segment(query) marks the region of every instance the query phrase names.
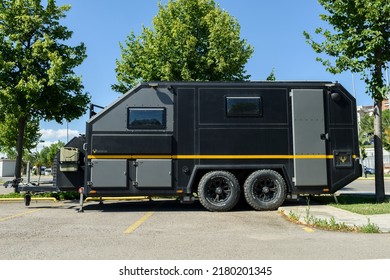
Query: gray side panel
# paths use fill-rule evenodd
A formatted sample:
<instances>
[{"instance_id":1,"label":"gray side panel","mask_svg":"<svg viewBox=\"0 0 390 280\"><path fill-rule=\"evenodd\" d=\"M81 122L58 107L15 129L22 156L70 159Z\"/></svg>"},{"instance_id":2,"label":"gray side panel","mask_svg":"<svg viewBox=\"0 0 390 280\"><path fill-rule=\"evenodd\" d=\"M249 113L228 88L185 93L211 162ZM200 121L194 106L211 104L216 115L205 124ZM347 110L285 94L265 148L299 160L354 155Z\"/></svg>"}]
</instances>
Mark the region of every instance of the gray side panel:
<instances>
[{"instance_id":1,"label":"gray side panel","mask_svg":"<svg viewBox=\"0 0 390 280\"><path fill-rule=\"evenodd\" d=\"M326 150L325 141L321 139L321 134L325 133L324 107L323 94L323 89L301 89L297 90L292 90L292 103L293 125L293 147L295 156L313 156L317 155L322 156L326 156ZM325 158L316 159L304 158L294 158L294 164L295 182L296 186L327 186L327 167Z\"/></svg>"},{"instance_id":2,"label":"gray side panel","mask_svg":"<svg viewBox=\"0 0 390 280\"><path fill-rule=\"evenodd\" d=\"M125 159L92 159L91 178L92 183L94 188L127 188L127 160Z\"/></svg>"},{"instance_id":3,"label":"gray side panel","mask_svg":"<svg viewBox=\"0 0 390 280\"><path fill-rule=\"evenodd\" d=\"M138 188L168 188L172 187L172 177L171 173L172 167L172 159L163 159L159 160L151 159L143 159L141 160L136 160L136 180Z\"/></svg>"}]
</instances>

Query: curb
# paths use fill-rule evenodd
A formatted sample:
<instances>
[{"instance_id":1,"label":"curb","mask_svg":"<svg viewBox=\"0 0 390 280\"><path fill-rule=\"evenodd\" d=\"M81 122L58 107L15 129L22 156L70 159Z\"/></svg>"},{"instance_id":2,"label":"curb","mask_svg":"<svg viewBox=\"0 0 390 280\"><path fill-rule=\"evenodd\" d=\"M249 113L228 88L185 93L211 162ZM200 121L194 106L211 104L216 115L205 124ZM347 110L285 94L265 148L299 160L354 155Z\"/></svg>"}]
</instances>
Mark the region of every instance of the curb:
<instances>
[{"instance_id":1,"label":"curb","mask_svg":"<svg viewBox=\"0 0 390 280\"><path fill-rule=\"evenodd\" d=\"M368 178L363 177L359 177L359 178L356 179L359 180L370 180L375 181L375 177L366 177ZM390 180L390 177L384 177L385 182L386 180Z\"/></svg>"},{"instance_id":2,"label":"curb","mask_svg":"<svg viewBox=\"0 0 390 280\"><path fill-rule=\"evenodd\" d=\"M344 224L350 227L363 227L368 225L368 223L378 226L381 233L390 233L390 214L366 215L357 214L346 210L330 206L324 205L313 206L315 205L309 207L309 212L307 212L307 206L287 207L282 206L277 209L279 213L286 218L288 218L290 212L296 215L297 220L295 221L288 219L290 222L294 222L305 226L317 228L321 229L320 227L316 227L312 225L305 220L306 214L310 217L321 219L328 221L333 218L335 222L340 224Z\"/></svg>"},{"instance_id":3,"label":"curb","mask_svg":"<svg viewBox=\"0 0 390 280\"><path fill-rule=\"evenodd\" d=\"M58 200L56 198L52 197L33 197L32 196L31 201L38 201L49 200L54 202L58 202ZM24 198L0 198L0 202L20 202L24 201Z\"/></svg>"}]
</instances>

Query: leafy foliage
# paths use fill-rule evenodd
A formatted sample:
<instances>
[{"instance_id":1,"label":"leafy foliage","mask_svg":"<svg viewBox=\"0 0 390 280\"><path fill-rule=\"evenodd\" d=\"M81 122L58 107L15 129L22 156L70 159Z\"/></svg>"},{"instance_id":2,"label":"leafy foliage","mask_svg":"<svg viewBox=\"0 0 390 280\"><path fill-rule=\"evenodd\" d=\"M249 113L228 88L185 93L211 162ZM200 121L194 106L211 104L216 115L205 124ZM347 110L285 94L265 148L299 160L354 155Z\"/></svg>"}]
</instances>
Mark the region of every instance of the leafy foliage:
<instances>
[{"instance_id":1,"label":"leafy foliage","mask_svg":"<svg viewBox=\"0 0 390 280\"><path fill-rule=\"evenodd\" d=\"M2 0L0 8L0 85L1 111L7 114L26 115L49 120L55 120L61 124L64 118L69 121L74 118L79 116L85 111L85 107L89 100L88 95L82 92L83 88L80 77L76 76L73 69L82 63L86 56L84 43L74 47L67 46L63 43L71 38L72 32L65 27L59 24L59 19L65 17L64 12L69 10L70 6L57 7L54 0L48 0L46 9L40 4L41 0Z\"/></svg>"},{"instance_id":2,"label":"leafy foliage","mask_svg":"<svg viewBox=\"0 0 390 280\"><path fill-rule=\"evenodd\" d=\"M17 119L12 115L5 115L2 121L0 121L0 151L6 154L8 159L15 159L17 154L16 151L17 138L18 134L17 127ZM29 123L28 121L25 131L24 151L29 151L35 148L41 136L39 132L39 120L33 118Z\"/></svg>"},{"instance_id":3,"label":"leafy foliage","mask_svg":"<svg viewBox=\"0 0 390 280\"><path fill-rule=\"evenodd\" d=\"M276 77L274 71L274 67L271 72L267 78L265 79L268 81L275 81L276 79Z\"/></svg>"},{"instance_id":4,"label":"leafy foliage","mask_svg":"<svg viewBox=\"0 0 390 280\"><path fill-rule=\"evenodd\" d=\"M40 158L44 166L45 165L47 167L53 167L54 159L54 158L59 151L61 147L64 147L64 143L60 141L59 141L56 143L52 144L48 147L44 147L40 152Z\"/></svg>"},{"instance_id":5,"label":"leafy foliage","mask_svg":"<svg viewBox=\"0 0 390 280\"><path fill-rule=\"evenodd\" d=\"M143 27L142 35L136 36L133 32L128 36L125 45L121 45L121 59L117 61L116 69L118 84L111 86L116 91L124 93L140 81L147 81L160 80L167 81L171 80L178 81L184 80L189 81L209 81L244 80L250 78L245 73L244 66L253 53L253 48L244 40L240 39L240 27L238 22L225 11L220 9L213 0L169 0L165 6L159 3L159 11L153 20L153 28Z\"/></svg>"},{"instance_id":6,"label":"leafy foliage","mask_svg":"<svg viewBox=\"0 0 390 280\"><path fill-rule=\"evenodd\" d=\"M325 40L319 43L314 41L312 37L306 31L304 34L308 42L317 53L324 53L336 58L333 64L329 59L317 58L332 73L339 73L349 70L353 72L359 72L364 74L364 79L367 85L367 90L371 95L373 99L381 100L385 97L388 90L384 85L383 68L386 62L390 61L390 2L387 0L318 0L328 13L320 15L322 20L328 22L333 28L333 30L324 29L320 27L315 30L316 34L322 35Z\"/></svg>"},{"instance_id":7,"label":"leafy foliage","mask_svg":"<svg viewBox=\"0 0 390 280\"><path fill-rule=\"evenodd\" d=\"M64 119L68 121L79 117L86 112L86 106L89 102L90 98L88 94L83 92L83 86L80 77L75 74L74 68L80 65L86 57L86 49L83 43L74 47L64 44L72 37L72 32L58 22L64 17L70 6L56 6L55 0L43 1L48 4L44 8L40 0L0 0L0 119L8 118L16 123L18 137L16 150L18 155L16 165L15 176L20 176L21 163L26 127L42 119L49 121L54 120L61 123ZM9 149L14 147L12 140L8 139L6 143L1 143Z\"/></svg>"},{"instance_id":8,"label":"leafy foliage","mask_svg":"<svg viewBox=\"0 0 390 280\"><path fill-rule=\"evenodd\" d=\"M374 116L372 115L366 114L360 119L359 141L361 145L370 145L374 136ZM390 110L384 110L382 116L382 124L383 146L385 150L390 151Z\"/></svg>"}]
</instances>

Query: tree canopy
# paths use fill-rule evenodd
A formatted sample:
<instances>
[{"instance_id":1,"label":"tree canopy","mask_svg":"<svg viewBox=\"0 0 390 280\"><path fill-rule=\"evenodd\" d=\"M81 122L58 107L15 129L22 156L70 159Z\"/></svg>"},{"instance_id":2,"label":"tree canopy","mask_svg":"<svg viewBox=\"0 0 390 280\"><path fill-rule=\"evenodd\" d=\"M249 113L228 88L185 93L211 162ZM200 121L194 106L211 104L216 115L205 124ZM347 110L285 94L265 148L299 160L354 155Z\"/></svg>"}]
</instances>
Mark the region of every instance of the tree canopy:
<instances>
[{"instance_id":1,"label":"tree canopy","mask_svg":"<svg viewBox=\"0 0 390 280\"><path fill-rule=\"evenodd\" d=\"M265 79L268 81L275 81L276 80L275 71L274 73L274 68L272 68L272 70L268 77Z\"/></svg>"},{"instance_id":2,"label":"tree canopy","mask_svg":"<svg viewBox=\"0 0 390 280\"><path fill-rule=\"evenodd\" d=\"M153 20L153 27L144 27L141 35L137 36L132 32L127 38L124 45L121 44L121 59L116 62L116 70L118 83L111 87L116 91L124 93L140 81L147 81L158 80L167 81L171 80L178 81L221 81L244 80L249 78L244 69L246 63L253 53L253 48L244 40L240 38L240 26L236 19L231 16L217 5L214 0L169 0L166 5L159 4L159 11Z\"/></svg>"},{"instance_id":3,"label":"tree canopy","mask_svg":"<svg viewBox=\"0 0 390 280\"><path fill-rule=\"evenodd\" d=\"M359 140L362 146L372 144L374 133L374 116L369 114L366 114L361 118L360 123L359 136ZM382 126L383 142L383 146L385 150L390 152L390 110L384 110L382 116Z\"/></svg>"},{"instance_id":4,"label":"tree canopy","mask_svg":"<svg viewBox=\"0 0 390 280\"><path fill-rule=\"evenodd\" d=\"M320 15L321 19L332 26L333 30L324 29L320 27L315 30L316 34L322 35L324 40L321 42L316 42L308 32L304 32L308 42L317 53L324 53L335 58L334 62L320 57L316 59L323 63L327 70L334 74L349 70L358 73L362 73L367 86L367 92L371 95L373 99L382 100L386 97L387 89L384 82L383 68L386 63L390 61L390 1L386 0L317 0L325 9L328 13Z\"/></svg>"},{"instance_id":5,"label":"tree canopy","mask_svg":"<svg viewBox=\"0 0 390 280\"><path fill-rule=\"evenodd\" d=\"M42 0L0 0L0 118L4 119L5 115L17 123L17 149L18 157L14 176L20 176L22 154L26 128L27 124L43 119L49 121L54 120L60 123L64 120L70 121L84 114L90 98L88 94L84 93L81 78L75 74L74 69L81 64L86 57L86 49L83 43L76 46L70 46L65 43L73 34L68 28L60 24L60 20L65 17L65 13L71 9L69 5L58 7L55 0L45 0L46 6L41 5Z\"/></svg>"}]
</instances>

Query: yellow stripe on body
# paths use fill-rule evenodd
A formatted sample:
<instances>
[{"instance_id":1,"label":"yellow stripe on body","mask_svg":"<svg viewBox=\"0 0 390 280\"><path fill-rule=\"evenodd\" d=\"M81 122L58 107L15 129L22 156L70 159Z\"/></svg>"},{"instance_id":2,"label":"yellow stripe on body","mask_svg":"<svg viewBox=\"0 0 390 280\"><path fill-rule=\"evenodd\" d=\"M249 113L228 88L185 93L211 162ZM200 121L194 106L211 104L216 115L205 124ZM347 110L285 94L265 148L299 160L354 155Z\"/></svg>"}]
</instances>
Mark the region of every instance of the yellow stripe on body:
<instances>
[{"instance_id":1,"label":"yellow stripe on body","mask_svg":"<svg viewBox=\"0 0 390 280\"><path fill-rule=\"evenodd\" d=\"M332 155L88 155L88 159L332 159L335 157ZM356 158L355 154L352 158Z\"/></svg>"}]
</instances>

